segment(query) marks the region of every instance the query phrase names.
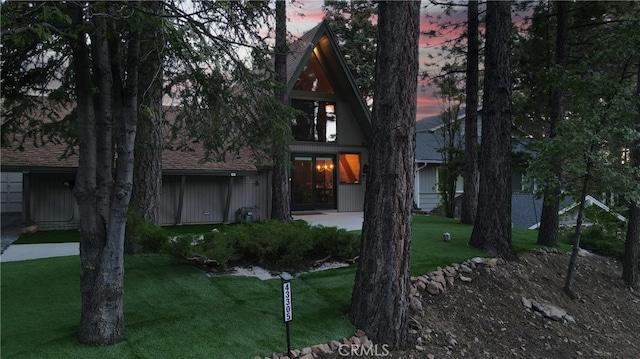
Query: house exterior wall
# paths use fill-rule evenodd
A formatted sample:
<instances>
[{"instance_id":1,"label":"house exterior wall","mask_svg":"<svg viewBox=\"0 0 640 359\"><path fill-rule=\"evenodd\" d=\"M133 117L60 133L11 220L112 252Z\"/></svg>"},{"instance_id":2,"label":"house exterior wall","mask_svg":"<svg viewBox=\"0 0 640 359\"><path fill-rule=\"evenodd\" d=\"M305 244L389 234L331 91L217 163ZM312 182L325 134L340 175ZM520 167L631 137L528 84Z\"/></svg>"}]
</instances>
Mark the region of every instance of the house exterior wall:
<instances>
[{"instance_id":1,"label":"house exterior wall","mask_svg":"<svg viewBox=\"0 0 640 359\"><path fill-rule=\"evenodd\" d=\"M268 172L262 171L255 175L233 177L233 183L231 187L231 196L228 212L225 216L225 209L227 202L227 194L231 177L211 176L186 176L182 209L182 213L178 216L180 190L183 176L175 175L163 177L159 218L159 225L214 223L224 223L226 218L227 222L236 222L236 212L242 207L252 207L253 220L269 219L270 199L270 183Z\"/></svg>"},{"instance_id":2,"label":"house exterior wall","mask_svg":"<svg viewBox=\"0 0 640 359\"><path fill-rule=\"evenodd\" d=\"M291 153L299 154L320 155L331 155L335 156L335 160L339 161L339 154L346 153L360 154L361 174L363 165L368 164L369 156L368 150L364 145L365 139L347 103L336 101L336 112L338 116L337 125L337 141L324 143L322 142L309 142L297 141L290 144L290 149ZM340 178L337 178L336 184L336 209L343 212L354 211L362 211L364 204L366 176L364 173L359 184L350 184L340 183Z\"/></svg>"},{"instance_id":3,"label":"house exterior wall","mask_svg":"<svg viewBox=\"0 0 640 359\"><path fill-rule=\"evenodd\" d=\"M28 214L31 223L43 229L53 229L76 228L79 224L79 213L72 187L75 180L75 173L29 173L29 194L28 198L30 210Z\"/></svg>"},{"instance_id":4,"label":"house exterior wall","mask_svg":"<svg viewBox=\"0 0 640 359\"><path fill-rule=\"evenodd\" d=\"M54 229L77 228L79 224L79 212L71 187L64 183L73 184L75 173L30 173L29 178L29 205L24 207L29 208L28 221L42 229ZM179 219L181 224L223 223L230 177L212 176L186 176L182 213ZM268 219L270 211L270 192L271 188L269 172L261 171L254 175L234 177L227 221L236 222L236 210L242 207L257 207L252 210L254 220ZM181 182L181 176L163 176L159 213L159 225L172 225L176 224Z\"/></svg>"},{"instance_id":5,"label":"house exterior wall","mask_svg":"<svg viewBox=\"0 0 640 359\"><path fill-rule=\"evenodd\" d=\"M22 212L22 172L0 172L0 184L1 212L3 213Z\"/></svg>"},{"instance_id":6,"label":"house exterior wall","mask_svg":"<svg viewBox=\"0 0 640 359\"><path fill-rule=\"evenodd\" d=\"M419 187L419 193L418 205L421 210L429 212L435 208L440 201L440 197L437 186L437 165L433 164L430 164L418 171L417 180Z\"/></svg>"}]
</instances>

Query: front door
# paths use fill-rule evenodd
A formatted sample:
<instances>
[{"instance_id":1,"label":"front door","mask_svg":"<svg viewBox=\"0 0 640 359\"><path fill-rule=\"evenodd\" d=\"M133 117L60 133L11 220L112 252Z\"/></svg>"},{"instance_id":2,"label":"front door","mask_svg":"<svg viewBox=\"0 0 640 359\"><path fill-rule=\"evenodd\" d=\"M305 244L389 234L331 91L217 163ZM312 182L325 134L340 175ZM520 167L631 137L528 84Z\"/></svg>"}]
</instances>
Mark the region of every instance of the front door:
<instances>
[{"instance_id":1,"label":"front door","mask_svg":"<svg viewBox=\"0 0 640 359\"><path fill-rule=\"evenodd\" d=\"M335 181L336 177L335 157L330 155L294 155L293 160L292 183L292 210L336 209Z\"/></svg>"}]
</instances>

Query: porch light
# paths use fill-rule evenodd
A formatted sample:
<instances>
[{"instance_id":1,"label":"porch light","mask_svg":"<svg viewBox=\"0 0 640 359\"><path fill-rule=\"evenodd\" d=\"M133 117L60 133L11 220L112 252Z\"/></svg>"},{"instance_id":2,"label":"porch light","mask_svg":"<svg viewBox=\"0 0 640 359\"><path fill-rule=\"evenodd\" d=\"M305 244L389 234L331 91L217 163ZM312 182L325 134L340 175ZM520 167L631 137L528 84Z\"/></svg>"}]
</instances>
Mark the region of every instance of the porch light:
<instances>
[{"instance_id":1,"label":"porch light","mask_svg":"<svg viewBox=\"0 0 640 359\"><path fill-rule=\"evenodd\" d=\"M335 108L334 104L326 104L325 107L325 112L328 114L334 114L335 112Z\"/></svg>"}]
</instances>

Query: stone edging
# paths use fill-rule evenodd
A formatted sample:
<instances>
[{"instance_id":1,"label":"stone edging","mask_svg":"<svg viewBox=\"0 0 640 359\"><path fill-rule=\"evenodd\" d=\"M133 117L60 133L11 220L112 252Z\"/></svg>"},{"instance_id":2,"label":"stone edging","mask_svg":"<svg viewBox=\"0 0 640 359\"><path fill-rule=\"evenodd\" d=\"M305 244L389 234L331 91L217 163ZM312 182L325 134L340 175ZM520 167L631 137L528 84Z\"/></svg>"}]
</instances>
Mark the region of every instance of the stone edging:
<instances>
[{"instance_id":1,"label":"stone edging","mask_svg":"<svg viewBox=\"0 0 640 359\"><path fill-rule=\"evenodd\" d=\"M410 301L410 309L413 311L422 311L421 293L426 293L433 296L445 292L448 287L452 287L456 282L469 283L473 280L467 275L480 268L484 267L489 269L507 262L499 258L486 258L476 257L459 264L455 263L444 268L439 267L435 270L424 275L416 277L411 276ZM370 353L372 349L382 353L387 350L384 346L376 346L366 335L362 330L358 329L353 337L348 339L343 337L340 341L334 340L328 343L314 345L306 348L292 350L292 357L291 358L285 353L274 353L269 357L265 357L265 359L312 359L318 356L315 354L348 353L347 355L359 350ZM256 359L262 359L261 355L253 358Z\"/></svg>"}]
</instances>

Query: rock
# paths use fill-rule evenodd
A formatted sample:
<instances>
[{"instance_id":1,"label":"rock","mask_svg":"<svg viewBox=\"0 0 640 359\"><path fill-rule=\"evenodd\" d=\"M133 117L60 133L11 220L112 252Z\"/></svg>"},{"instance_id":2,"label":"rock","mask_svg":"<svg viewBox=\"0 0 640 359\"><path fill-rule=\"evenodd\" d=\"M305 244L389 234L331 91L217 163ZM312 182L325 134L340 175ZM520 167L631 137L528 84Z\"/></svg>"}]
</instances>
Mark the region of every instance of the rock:
<instances>
[{"instance_id":1,"label":"rock","mask_svg":"<svg viewBox=\"0 0 640 359\"><path fill-rule=\"evenodd\" d=\"M412 276L410 277L411 283L414 283L418 281L418 277Z\"/></svg>"},{"instance_id":2,"label":"rock","mask_svg":"<svg viewBox=\"0 0 640 359\"><path fill-rule=\"evenodd\" d=\"M484 259L480 257L475 257L469 260L471 261L471 262L475 264L484 264Z\"/></svg>"},{"instance_id":3,"label":"rock","mask_svg":"<svg viewBox=\"0 0 640 359\"><path fill-rule=\"evenodd\" d=\"M434 295L436 295L440 293L441 291L439 285L440 287L440 284L434 281L429 281L426 286L426 290L429 294Z\"/></svg>"},{"instance_id":4,"label":"rock","mask_svg":"<svg viewBox=\"0 0 640 359\"><path fill-rule=\"evenodd\" d=\"M360 338L355 336L351 338L350 343L354 345L358 345L362 344L362 342Z\"/></svg>"},{"instance_id":5,"label":"rock","mask_svg":"<svg viewBox=\"0 0 640 359\"><path fill-rule=\"evenodd\" d=\"M532 305L531 300L523 297L522 296L521 301L524 307L528 308L526 309L531 309L532 307Z\"/></svg>"},{"instance_id":6,"label":"rock","mask_svg":"<svg viewBox=\"0 0 640 359\"><path fill-rule=\"evenodd\" d=\"M417 294L418 290L416 286L412 285L410 287L410 296L415 296Z\"/></svg>"},{"instance_id":7,"label":"rock","mask_svg":"<svg viewBox=\"0 0 640 359\"><path fill-rule=\"evenodd\" d=\"M314 359L314 357L312 353L308 353L304 355L300 357L298 358L300 359Z\"/></svg>"},{"instance_id":8,"label":"rock","mask_svg":"<svg viewBox=\"0 0 640 359\"><path fill-rule=\"evenodd\" d=\"M426 283L422 281L418 281L416 285L417 289L421 291L424 291L426 288Z\"/></svg>"},{"instance_id":9,"label":"rock","mask_svg":"<svg viewBox=\"0 0 640 359\"><path fill-rule=\"evenodd\" d=\"M421 345L416 345L415 348L417 351L423 351L425 350L424 347L420 346Z\"/></svg>"},{"instance_id":10,"label":"rock","mask_svg":"<svg viewBox=\"0 0 640 359\"><path fill-rule=\"evenodd\" d=\"M573 323L571 324L576 324L576 322L575 318L570 315L567 314L563 316L563 320L564 319L568 322Z\"/></svg>"},{"instance_id":11,"label":"rock","mask_svg":"<svg viewBox=\"0 0 640 359\"><path fill-rule=\"evenodd\" d=\"M435 359L435 355L431 354L428 354L427 357L429 359Z\"/></svg>"},{"instance_id":12,"label":"rock","mask_svg":"<svg viewBox=\"0 0 640 359\"><path fill-rule=\"evenodd\" d=\"M587 257L592 255L592 253L587 250L580 248L579 248L578 252L578 256L583 257Z\"/></svg>"},{"instance_id":13,"label":"rock","mask_svg":"<svg viewBox=\"0 0 640 359\"><path fill-rule=\"evenodd\" d=\"M463 283L468 283L472 282L472 278L464 276L465 275L460 275L459 278Z\"/></svg>"},{"instance_id":14,"label":"rock","mask_svg":"<svg viewBox=\"0 0 640 359\"><path fill-rule=\"evenodd\" d=\"M364 331L360 329L357 329L355 333L355 334L358 338L362 338L367 336L366 335Z\"/></svg>"},{"instance_id":15,"label":"rock","mask_svg":"<svg viewBox=\"0 0 640 359\"><path fill-rule=\"evenodd\" d=\"M335 340L332 340L329 344L330 349L334 351L338 350L341 346L341 343Z\"/></svg>"},{"instance_id":16,"label":"rock","mask_svg":"<svg viewBox=\"0 0 640 359\"><path fill-rule=\"evenodd\" d=\"M326 354L330 354L333 352L332 351L329 346L325 343L326 344L321 344L315 345L311 347L312 353L319 353Z\"/></svg>"},{"instance_id":17,"label":"rock","mask_svg":"<svg viewBox=\"0 0 640 359\"><path fill-rule=\"evenodd\" d=\"M450 266L448 266L444 268L444 272L445 276L455 276L457 270Z\"/></svg>"},{"instance_id":18,"label":"rock","mask_svg":"<svg viewBox=\"0 0 640 359\"><path fill-rule=\"evenodd\" d=\"M473 271L469 266L462 264L464 265L460 265L460 271L464 272L465 273L472 273Z\"/></svg>"},{"instance_id":19,"label":"rock","mask_svg":"<svg viewBox=\"0 0 640 359\"><path fill-rule=\"evenodd\" d=\"M533 300L531 302L533 309L554 320L561 320L568 313L563 309L548 302Z\"/></svg>"},{"instance_id":20,"label":"rock","mask_svg":"<svg viewBox=\"0 0 640 359\"><path fill-rule=\"evenodd\" d=\"M38 231L38 227L34 225L30 225L32 226L28 226L22 229L22 233L36 233Z\"/></svg>"},{"instance_id":21,"label":"rock","mask_svg":"<svg viewBox=\"0 0 640 359\"><path fill-rule=\"evenodd\" d=\"M498 260L497 258L486 258L484 263L489 266L492 267L493 267L497 266Z\"/></svg>"},{"instance_id":22,"label":"rock","mask_svg":"<svg viewBox=\"0 0 640 359\"><path fill-rule=\"evenodd\" d=\"M442 275L438 275L437 277L436 275L435 281L439 283L444 287L442 288L446 287L447 282L446 281L445 277Z\"/></svg>"},{"instance_id":23,"label":"rock","mask_svg":"<svg viewBox=\"0 0 640 359\"><path fill-rule=\"evenodd\" d=\"M421 276L419 277L418 278L419 282L422 282L426 284L429 280L427 276Z\"/></svg>"},{"instance_id":24,"label":"rock","mask_svg":"<svg viewBox=\"0 0 640 359\"><path fill-rule=\"evenodd\" d=\"M311 347L306 347L301 350L301 355L304 355L312 353L312 351Z\"/></svg>"},{"instance_id":25,"label":"rock","mask_svg":"<svg viewBox=\"0 0 640 359\"><path fill-rule=\"evenodd\" d=\"M418 298L412 296L410 300L410 309L411 309L418 312L422 311L423 308L422 303Z\"/></svg>"},{"instance_id":26,"label":"rock","mask_svg":"<svg viewBox=\"0 0 640 359\"><path fill-rule=\"evenodd\" d=\"M453 286L454 284L454 277L452 276L447 276L446 278L448 286Z\"/></svg>"}]
</instances>

